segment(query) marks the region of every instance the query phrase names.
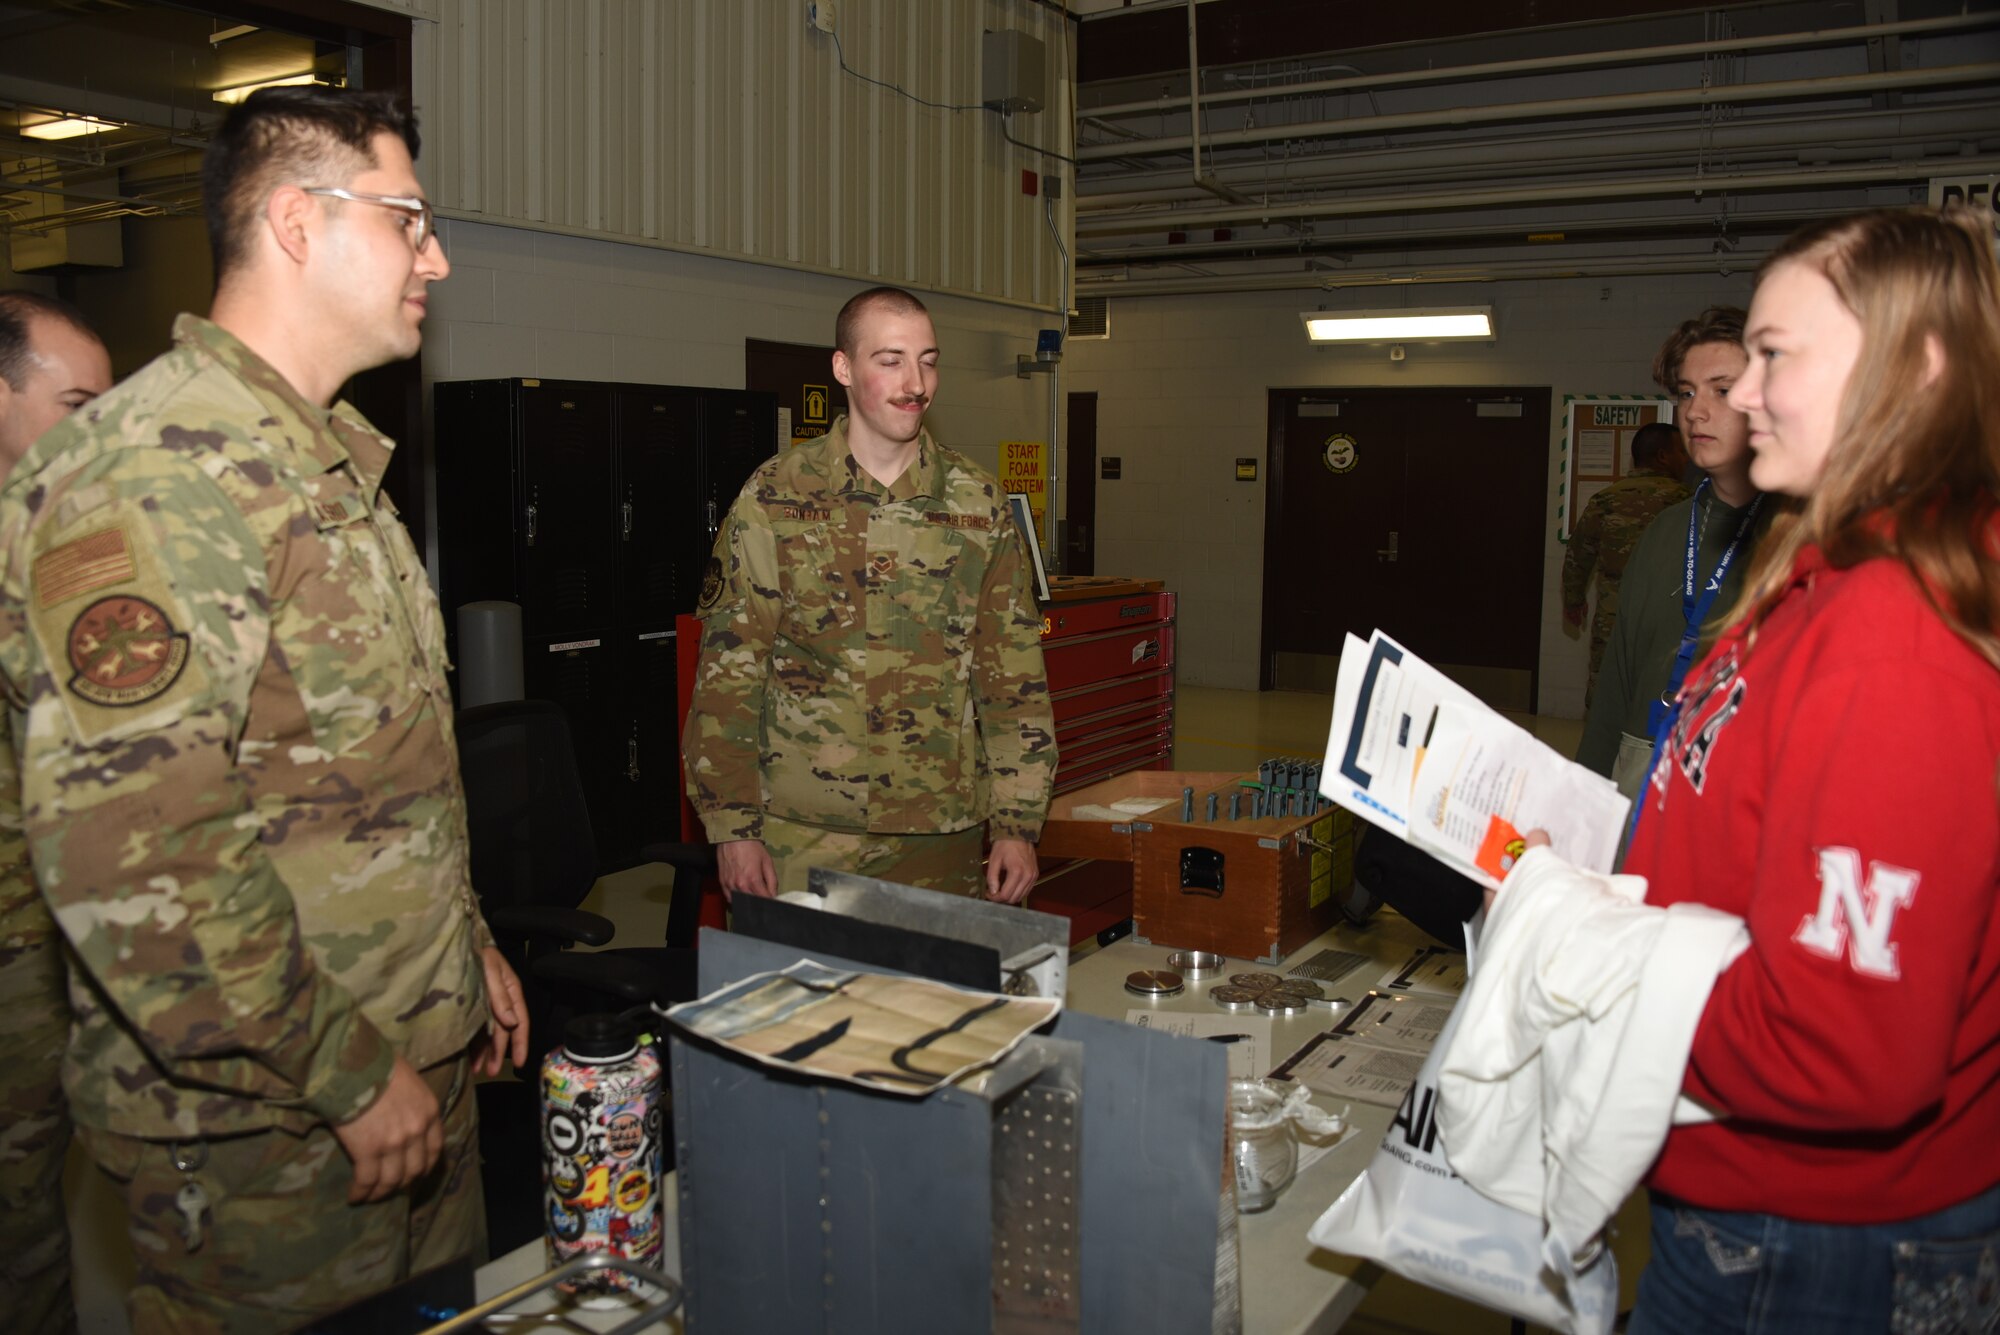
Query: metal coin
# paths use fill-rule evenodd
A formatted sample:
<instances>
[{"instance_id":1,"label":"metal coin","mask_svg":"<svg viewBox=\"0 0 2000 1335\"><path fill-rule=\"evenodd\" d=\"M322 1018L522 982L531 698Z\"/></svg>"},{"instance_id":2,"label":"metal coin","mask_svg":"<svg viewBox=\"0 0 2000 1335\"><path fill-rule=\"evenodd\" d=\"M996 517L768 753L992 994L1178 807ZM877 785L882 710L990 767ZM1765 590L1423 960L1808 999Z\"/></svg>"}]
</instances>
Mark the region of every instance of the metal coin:
<instances>
[{"instance_id":1,"label":"metal coin","mask_svg":"<svg viewBox=\"0 0 2000 1335\"><path fill-rule=\"evenodd\" d=\"M1273 992L1262 995L1256 1002L1256 1009L1261 1014L1278 1017L1304 1014L1308 1006L1305 999L1282 992Z\"/></svg>"},{"instance_id":2,"label":"metal coin","mask_svg":"<svg viewBox=\"0 0 2000 1335\"><path fill-rule=\"evenodd\" d=\"M1261 991L1284 982L1283 976L1273 974L1252 972L1232 975L1229 980L1232 985Z\"/></svg>"},{"instance_id":3,"label":"metal coin","mask_svg":"<svg viewBox=\"0 0 2000 1335\"><path fill-rule=\"evenodd\" d=\"M1229 1011L1247 1011L1255 1008L1260 994L1254 990L1235 986L1220 985L1211 989L1208 995L1211 1001L1223 1009Z\"/></svg>"},{"instance_id":4,"label":"metal coin","mask_svg":"<svg viewBox=\"0 0 2000 1335\"><path fill-rule=\"evenodd\" d=\"M1318 998L1324 995L1322 985L1309 979L1288 978L1276 987L1269 989L1272 993L1281 993L1299 996L1308 1000Z\"/></svg>"}]
</instances>

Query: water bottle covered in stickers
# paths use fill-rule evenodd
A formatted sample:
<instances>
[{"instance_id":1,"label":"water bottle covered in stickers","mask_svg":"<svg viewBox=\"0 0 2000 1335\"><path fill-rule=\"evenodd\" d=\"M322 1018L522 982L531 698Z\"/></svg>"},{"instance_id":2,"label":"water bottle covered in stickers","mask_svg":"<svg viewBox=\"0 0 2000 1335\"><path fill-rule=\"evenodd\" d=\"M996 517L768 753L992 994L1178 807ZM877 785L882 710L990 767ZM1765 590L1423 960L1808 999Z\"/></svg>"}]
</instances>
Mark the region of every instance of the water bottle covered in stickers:
<instances>
[{"instance_id":1,"label":"water bottle covered in stickers","mask_svg":"<svg viewBox=\"0 0 2000 1335\"><path fill-rule=\"evenodd\" d=\"M662 1179L662 1080L658 1053L635 1019L644 1010L626 1015L585 1015L568 1021L563 1045L548 1052L541 1075L541 1098L545 1231L550 1264L556 1267L584 1253L606 1252L656 1268L663 1252L659 1195ZM604 1271L578 1282L577 1288L595 1291L632 1288L634 1281L616 1271Z\"/></svg>"}]
</instances>

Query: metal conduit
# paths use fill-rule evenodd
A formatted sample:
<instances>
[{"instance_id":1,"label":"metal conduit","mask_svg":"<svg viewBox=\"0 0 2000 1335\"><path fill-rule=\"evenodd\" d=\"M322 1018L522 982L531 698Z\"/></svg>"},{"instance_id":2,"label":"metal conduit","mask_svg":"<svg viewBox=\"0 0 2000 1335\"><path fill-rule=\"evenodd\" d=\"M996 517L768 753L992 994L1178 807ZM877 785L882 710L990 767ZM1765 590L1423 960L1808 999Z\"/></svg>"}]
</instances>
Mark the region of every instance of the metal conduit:
<instances>
[{"instance_id":1,"label":"metal conduit","mask_svg":"<svg viewBox=\"0 0 2000 1335\"><path fill-rule=\"evenodd\" d=\"M1275 206L1221 207L1206 210L1133 216L1121 222L1076 228L1076 236L1108 236L1245 222L1264 223L1322 217L1363 216L1419 211L1471 209L1526 204L1766 189L1782 189L1925 180L1937 175L1970 176L2000 173L2000 155L1917 160L1790 172L1720 173L1625 180L1588 179L1556 185L1429 193L1403 193Z\"/></svg>"},{"instance_id":2,"label":"metal conduit","mask_svg":"<svg viewBox=\"0 0 2000 1335\"><path fill-rule=\"evenodd\" d=\"M1587 241L1593 234L1646 229L1713 236L1719 219L1715 213L1609 217L1540 222L1483 222L1432 228L1399 227L1383 230L1329 232L1306 239L1283 235L1171 244L1143 244L1079 252L1078 262L1100 270L1137 261L1229 262L1222 257L1241 252L1269 251L1262 259L1396 242L1431 243L1450 241L1471 245L1518 242L1528 234L1561 234L1566 242ZM1824 207L1727 213L1726 222L1730 232L1776 224L1788 227L1827 216Z\"/></svg>"},{"instance_id":3,"label":"metal conduit","mask_svg":"<svg viewBox=\"0 0 2000 1335\"><path fill-rule=\"evenodd\" d=\"M1102 279L1079 283L1079 295L1134 298L1143 296L1202 295L1292 290L1328 290L1541 280L1716 273L1720 274L1751 273L1769 252L1761 250L1718 256L1710 254L1672 257L1578 259L1491 263L1429 269L1351 271L1334 274L1307 271L1132 280Z\"/></svg>"},{"instance_id":4,"label":"metal conduit","mask_svg":"<svg viewBox=\"0 0 2000 1335\"><path fill-rule=\"evenodd\" d=\"M1625 150L1619 155L1637 160L1643 154L1837 145L1846 148L1871 141L1967 135L2000 136L2000 101L1984 101L1945 108L1847 112L1812 116L1788 116L1709 127L1688 126L1600 129L1536 136L1519 136L1472 143L1455 142L1289 158L1279 165L1259 162L1223 171L1229 185L1252 194L1266 188L1291 190L1354 185L1366 174L1406 173L1444 164L1456 169L1549 162L1558 148L1602 142ZM1172 183L1155 188L1091 194L1077 200L1078 213L1095 213L1133 205L1170 203L1203 198L1185 188L1185 174L1177 168L1146 173ZM1287 172L1316 165L1342 168L1336 177L1269 176L1274 166Z\"/></svg>"},{"instance_id":5,"label":"metal conduit","mask_svg":"<svg viewBox=\"0 0 2000 1335\"><path fill-rule=\"evenodd\" d=\"M1450 82L1521 74L1652 62L1705 55L1833 45L1877 39L2000 26L2000 9L1944 17L1755 37L1733 38L1494 62L1236 90L1206 91L1200 96L1212 106L1230 102L1358 91L1401 85ZM1179 111L1188 103L1186 98L1172 97L1078 109L1080 120Z\"/></svg>"},{"instance_id":6,"label":"metal conduit","mask_svg":"<svg viewBox=\"0 0 2000 1335\"><path fill-rule=\"evenodd\" d=\"M1944 67L1560 99L1447 108L1428 111L1254 127L1204 135L1207 148L1263 143L1276 140L1373 135L1403 130L1594 114L1611 114L1736 103L1866 95L1896 90L2000 82L2000 61ZM1192 137L1181 135L1078 147L1078 161L1095 161L1188 151Z\"/></svg>"}]
</instances>

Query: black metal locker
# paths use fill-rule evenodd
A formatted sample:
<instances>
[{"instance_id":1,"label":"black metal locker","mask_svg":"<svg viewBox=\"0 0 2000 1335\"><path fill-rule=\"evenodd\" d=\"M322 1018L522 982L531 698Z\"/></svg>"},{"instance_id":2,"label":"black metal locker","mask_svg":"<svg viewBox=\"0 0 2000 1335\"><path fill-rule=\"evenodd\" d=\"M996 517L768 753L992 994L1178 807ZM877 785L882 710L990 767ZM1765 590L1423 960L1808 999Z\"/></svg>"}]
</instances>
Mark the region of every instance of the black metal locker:
<instances>
[{"instance_id":1,"label":"black metal locker","mask_svg":"<svg viewBox=\"0 0 2000 1335\"><path fill-rule=\"evenodd\" d=\"M776 452L776 396L764 393L712 390L702 390L701 394L700 487L703 500L703 521L711 542L718 526L753 471Z\"/></svg>"},{"instance_id":2,"label":"black metal locker","mask_svg":"<svg viewBox=\"0 0 2000 1335\"><path fill-rule=\"evenodd\" d=\"M676 388L632 387L617 391L619 582L622 624L643 633L672 629L674 615L693 607L699 595L700 571L710 549L705 509L697 481L701 455L702 406L700 392Z\"/></svg>"},{"instance_id":3,"label":"black metal locker","mask_svg":"<svg viewBox=\"0 0 2000 1335\"><path fill-rule=\"evenodd\" d=\"M521 589L524 635L532 637L607 626L616 620L616 530L608 523L614 502L614 439L612 429L612 395L605 387L567 382L524 382L517 402L520 423L516 443L520 479Z\"/></svg>"},{"instance_id":4,"label":"black metal locker","mask_svg":"<svg viewBox=\"0 0 2000 1335\"><path fill-rule=\"evenodd\" d=\"M599 633L552 640L529 637L524 647L524 682L527 698L553 701L562 707L568 722L602 869L624 864L608 863L606 854L621 844L622 794L619 788L617 769L620 758L615 737L619 713L620 678L618 645L612 637Z\"/></svg>"},{"instance_id":5,"label":"black metal locker","mask_svg":"<svg viewBox=\"0 0 2000 1335\"><path fill-rule=\"evenodd\" d=\"M715 529L751 472L776 450L776 401L771 394L714 389L518 379L439 383L434 390L440 590L455 648L455 608L472 600L517 601L523 610L526 692L562 704L570 722L604 871L630 865L643 843L677 839L681 783L674 617L694 609Z\"/></svg>"},{"instance_id":6,"label":"black metal locker","mask_svg":"<svg viewBox=\"0 0 2000 1335\"><path fill-rule=\"evenodd\" d=\"M615 839L600 841L605 857L616 866L635 861L639 847L647 843L679 840L679 803L683 785L678 708L677 638L672 628L628 634L620 644L619 745Z\"/></svg>"}]
</instances>

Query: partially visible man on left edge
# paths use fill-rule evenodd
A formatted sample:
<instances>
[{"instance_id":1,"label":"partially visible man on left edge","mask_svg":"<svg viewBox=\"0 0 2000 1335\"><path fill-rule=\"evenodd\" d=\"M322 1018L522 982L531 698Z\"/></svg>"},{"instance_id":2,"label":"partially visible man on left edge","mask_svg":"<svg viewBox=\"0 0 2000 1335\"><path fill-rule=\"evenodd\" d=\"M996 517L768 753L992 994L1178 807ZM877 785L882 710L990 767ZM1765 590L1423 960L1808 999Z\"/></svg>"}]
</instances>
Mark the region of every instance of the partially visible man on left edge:
<instances>
[{"instance_id":1,"label":"partially visible man on left edge","mask_svg":"<svg viewBox=\"0 0 2000 1335\"><path fill-rule=\"evenodd\" d=\"M73 1027L63 1080L81 1141L124 1198L140 1273L127 1302L134 1330L286 1330L484 1243L471 1077L526 1049L517 982L493 949L471 891L439 607L380 480L393 446L334 395L352 374L417 352L428 286L449 272L413 167L418 135L409 112L386 94L290 88L259 91L233 112L207 148L203 187L218 280L211 321L181 316L172 350L35 443L0 498L0 663L20 758L24 822L38 882L70 947Z\"/></svg>"},{"instance_id":2,"label":"partially visible man on left edge","mask_svg":"<svg viewBox=\"0 0 2000 1335\"><path fill-rule=\"evenodd\" d=\"M76 1329L69 1265L69 1239L61 1181L71 1130L59 1080L70 1016L55 925L33 879L20 820L19 785L12 744L0 734L0 1308L15 1335L55 1335ZM71 412L110 388L113 376L106 349L78 311L58 300L28 292L0 292L0 482L36 439Z\"/></svg>"}]
</instances>

